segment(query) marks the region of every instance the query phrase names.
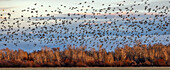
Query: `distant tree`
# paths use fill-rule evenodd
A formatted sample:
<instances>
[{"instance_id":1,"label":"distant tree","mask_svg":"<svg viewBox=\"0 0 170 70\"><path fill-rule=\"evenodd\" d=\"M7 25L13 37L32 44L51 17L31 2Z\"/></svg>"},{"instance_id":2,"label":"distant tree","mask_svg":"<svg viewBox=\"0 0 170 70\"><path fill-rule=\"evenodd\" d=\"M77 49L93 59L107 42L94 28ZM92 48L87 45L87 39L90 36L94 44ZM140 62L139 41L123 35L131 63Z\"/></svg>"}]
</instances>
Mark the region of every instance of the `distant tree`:
<instances>
[{"instance_id":1,"label":"distant tree","mask_svg":"<svg viewBox=\"0 0 170 70\"><path fill-rule=\"evenodd\" d=\"M60 65L61 61L60 53L59 48L56 50L54 50L54 60L56 61L55 64Z\"/></svg>"},{"instance_id":2,"label":"distant tree","mask_svg":"<svg viewBox=\"0 0 170 70\"><path fill-rule=\"evenodd\" d=\"M166 64L164 60L162 59L157 59L154 64L154 65L161 66L165 66Z\"/></svg>"},{"instance_id":3,"label":"distant tree","mask_svg":"<svg viewBox=\"0 0 170 70\"><path fill-rule=\"evenodd\" d=\"M147 60L142 64L145 66L150 66L151 64L151 62Z\"/></svg>"},{"instance_id":4,"label":"distant tree","mask_svg":"<svg viewBox=\"0 0 170 70\"><path fill-rule=\"evenodd\" d=\"M121 59L121 55L120 51L121 53L121 48L117 47L115 50L115 57L117 61L121 60L120 57Z\"/></svg>"},{"instance_id":5,"label":"distant tree","mask_svg":"<svg viewBox=\"0 0 170 70\"><path fill-rule=\"evenodd\" d=\"M112 66L114 62L114 58L112 53L110 52L109 52L106 58L105 63L111 66Z\"/></svg>"},{"instance_id":6,"label":"distant tree","mask_svg":"<svg viewBox=\"0 0 170 70\"><path fill-rule=\"evenodd\" d=\"M60 48L54 48L44 47L40 50L31 52L32 53L28 53L20 49L18 50L14 50L14 51L7 48L3 49L0 50L0 67L40 67L44 66L51 67L56 66L54 67L61 66L69 66L67 67L79 66L83 67L84 66L165 66L170 65L170 45L157 44L146 46L148 45L140 44L139 44L132 47L130 47L127 45L126 45L123 47L119 47L115 48L114 52L106 52L106 51L100 44L99 49L99 51L95 51L97 50L93 48L90 50L86 50L86 46L83 46L75 48L75 46L68 45L68 46L64 51L60 51Z\"/></svg>"}]
</instances>

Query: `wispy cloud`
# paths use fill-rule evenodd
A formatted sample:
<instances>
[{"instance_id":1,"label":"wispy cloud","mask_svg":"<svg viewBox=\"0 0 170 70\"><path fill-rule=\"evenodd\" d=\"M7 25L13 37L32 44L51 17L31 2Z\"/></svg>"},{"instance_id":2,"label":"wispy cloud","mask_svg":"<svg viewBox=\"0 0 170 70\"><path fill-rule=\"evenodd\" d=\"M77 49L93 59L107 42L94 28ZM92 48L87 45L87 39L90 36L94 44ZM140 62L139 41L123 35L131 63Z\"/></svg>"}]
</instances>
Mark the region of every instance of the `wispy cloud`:
<instances>
[{"instance_id":1,"label":"wispy cloud","mask_svg":"<svg viewBox=\"0 0 170 70\"><path fill-rule=\"evenodd\" d=\"M3 10L9 9L16 8L14 7L0 7L0 9L5 9Z\"/></svg>"},{"instance_id":2,"label":"wispy cloud","mask_svg":"<svg viewBox=\"0 0 170 70\"><path fill-rule=\"evenodd\" d=\"M4 16L0 16L0 19L6 18Z\"/></svg>"},{"instance_id":3,"label":"wispy cloud","mask_svg":"<svg viewBox=\"0 0 170 70\"><path fill-rule=\"evenodd\" d=\"M0 0L1 1L12 1L10 0Z\"/></svg>"}]
</instances>

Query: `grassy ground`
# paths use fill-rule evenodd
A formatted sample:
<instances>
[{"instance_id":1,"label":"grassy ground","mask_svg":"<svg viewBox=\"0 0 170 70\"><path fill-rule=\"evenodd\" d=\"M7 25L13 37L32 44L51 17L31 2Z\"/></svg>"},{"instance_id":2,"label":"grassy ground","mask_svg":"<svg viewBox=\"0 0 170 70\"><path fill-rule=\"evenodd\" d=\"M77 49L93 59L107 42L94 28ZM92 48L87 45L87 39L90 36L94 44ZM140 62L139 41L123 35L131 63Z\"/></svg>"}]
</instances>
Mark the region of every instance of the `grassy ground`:
<instances>
[{"instance_id":1,"label":"grassy ground","mask_svg":"<svg viewBox=\"0 0 170 70\"><path fill-rule=\"evenodd\" d=\"M60 68L54 67L56 68L0 68L0 70L170 70L170 67L67 67L69 68L65 67L58 67Z\"/></svg>"}]
</instances>

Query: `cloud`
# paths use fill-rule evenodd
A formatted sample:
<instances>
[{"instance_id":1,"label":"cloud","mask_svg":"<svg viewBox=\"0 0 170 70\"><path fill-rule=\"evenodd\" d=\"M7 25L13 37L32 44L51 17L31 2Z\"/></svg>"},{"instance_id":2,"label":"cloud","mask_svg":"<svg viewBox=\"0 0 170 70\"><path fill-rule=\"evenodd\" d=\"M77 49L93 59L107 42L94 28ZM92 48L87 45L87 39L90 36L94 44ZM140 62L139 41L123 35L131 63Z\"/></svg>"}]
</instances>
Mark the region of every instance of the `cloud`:
<instances>
[{"instance_id":1,"label":"cloud","mask_svg":"<svg viewBox=\"0 0 170 70\"><path fill-rule=\"evenodd\" d=\"M0 16L0 19L4 19L5 17L4 16Z\"/></svg>"},{"instance_id":2,"label":"cloud","mask_svg":"<svg viewBox=\"0 0 170 70\"><path fill-rule=\"evenodd\" d=\"M4 10L15 8L16 7L0 7L0 11L1 10L3 9Z\"/></svg>"},{"instance_id":3,"label":"cloud","mask_svg":"<svg viewBox=\"0 0 170 70\"><path fill-rule=\"evenodd\" d=\"M1 1L12 1L10 0L0 0Z\"/></svg>"},{"instance_id":4,"label":"cloud","mask_svg":"<svg viewBox=\"0 0 170 70\"><path fill-rule=\"evenodd\" d=\"M10 0L0 0L1 1L12 1Z\"/></svg>"}]
</instances>

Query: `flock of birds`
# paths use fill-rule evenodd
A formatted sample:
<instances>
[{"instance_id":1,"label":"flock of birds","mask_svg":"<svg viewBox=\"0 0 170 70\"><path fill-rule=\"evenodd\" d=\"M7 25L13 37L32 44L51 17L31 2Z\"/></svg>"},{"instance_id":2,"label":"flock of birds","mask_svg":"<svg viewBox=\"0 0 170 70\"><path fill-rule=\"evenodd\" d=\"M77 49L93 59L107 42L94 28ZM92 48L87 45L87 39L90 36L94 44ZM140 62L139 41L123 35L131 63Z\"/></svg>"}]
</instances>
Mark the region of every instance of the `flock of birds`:
<instances>
[{"instance_id":1,"label":"flock of birds","mask_svg":"<svg viewBox=\"0 0 170 70\"><path fill-rule=\"evenodd\" d=\"M10 11L12 12L6 13L7 17L0 18L0 42L1 46L8 46L9 42L16 46L20 43L22 43L26 42L25 46L28 46L32 44L35 47L39 45L51 45L56 46L56 45L65 47L69 44L77 46L86 46L89 48L96 47L99 45L103 45L104 49L105 48L113 49L111 48L123 45L122 46L126 44L131 44L136 42L139 41L143 43L161 43L161 41L166 42L166 44L170 44L169 40L170 34L169 14L170 10L169 11L169 6L160 6L150 7L149 0L141 0L142 3L138 3L134 0L134 4L129 6L124 6L128 2L124 1L120 3L119 4L118 2L116 7L112 6L112 4L106 5L108 4L101 4L104 8L97 9L93 6L90 5L84 6L89 3L91 4L95 4L95 1L87 2L89 1L81 2L83 3L78 3L79 7L68 7L64 5L60 5L56 10L49 11L48 9L43 11L48 12L50 12L44 16L43 15L39 15L40 11L35 8L27 7L29 8L21 10L21 12L33 13L38 15L32 15L29 17L25 17L22 14L20 18L13 18L11 17L15 11L15 10ZM67 8L67 9L72 11L76 11L75 13L71 13L65 14L62 10L61 8ZM139 11L134 8L137 6L141 6L139 5L143 4L141 9L145 11L144 13L141 13L139 9ZM36 6L44 7L46 5L39 5L37 2L33 5ZM56 15L50 13L59 13ZM165 35L165 38L164 38L160 36ZM52 7L50 4L48 7ZM4 14L0 14L1 17ZM57 15L61 15L63 16L57 17L59 16ZM87 13L90 12L92 13Z\"/></svg>"}]
</instances>

